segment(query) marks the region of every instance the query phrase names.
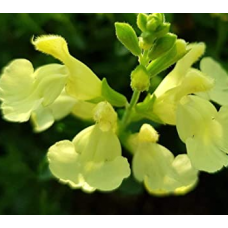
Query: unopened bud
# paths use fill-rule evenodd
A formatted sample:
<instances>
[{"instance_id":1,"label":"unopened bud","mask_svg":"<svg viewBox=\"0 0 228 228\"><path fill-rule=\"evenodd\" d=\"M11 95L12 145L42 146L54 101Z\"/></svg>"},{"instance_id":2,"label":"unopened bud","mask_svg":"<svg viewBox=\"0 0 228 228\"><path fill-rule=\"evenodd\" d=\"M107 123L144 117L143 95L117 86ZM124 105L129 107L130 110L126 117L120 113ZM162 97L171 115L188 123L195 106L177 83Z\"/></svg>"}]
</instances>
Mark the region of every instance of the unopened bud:
<instances>
[{"instance_id":1,"label":"unopened bud","mask_svg":"<svg viewBox=\"0 0 228 228\"><path fill-rule=\"evenodd\" d=\"M154 13L148 16L147 29L148 30L152 32L155 32L157 28L161 25L162 25L163 21L163 14L159 13Z\"/></svg>"},{"instance_id":2,"label":"unopened bud","mask_svg":"<svg viewBox=\"0 0 228 228\"><path fill-rule=\"evenodd\" d=\"M170 23L165 23L161 25L156 29L155 34L157 38L163 37L165 35L169 32L170 28Z\"/></svg>"},{"instance_id":3,"label":"unopened bud","mask_svg":"<svg viewBox=\"0 0 228 228\"><path fill-rule=\"evenodd\" d=\"M154 45L150 51L149 50L148 57L151 59L155 59L161 56L171 49L175 43L177 36L173 34L170 33L156 40L155 44Z\"/></svg>"},{"instance_id":4,"label":"unopened bud","mask_svg":"<svg viewBox=\"0 0 228 228\"><path fill-rule=\"evenodd\" d=\"M148 73L145 67L141 65L139 65L131 74L131 86L134 91L136 90L141 92L146 91L149 89L150 83L150 78Z\"/></svg>"},{"instance_id":5,"label":"unopened bud","mask_svg":"<svg viewBox=\"0 0 228 228\"><path fill-rule=\"evenodd\" d=\"M147 15L143 13L139 13L137 17L137 25L139 29L143 32L145 32L147 28L146 29L147 25L147 20L148 16Z\"/></svg>"},{"instance_id":6,"label":"unopened bud","mask_svg":"<svg viewBox=\"0 0 228 228\"><path fill-rule=\"evenodd\" d=\"M117 22L118 23L115 23L116 34L118 39L133 55L138 56L141 54L141 48L140 50L138 39L136 34L134 30L129 24L125 23L121 23Z\"/></svg>"},{"instance_id":7,"label":"unopened bud","mask_svg":"<svg viewBox=\"0 0 228 228\"><path fill-rule=\"evenodd\" d=\"M139 44L142 49L146 50L150 49L153 44L153 42L154 42L156 38L154 34L150 32L143 32L140 38Z\"/></svg>"},{"instance_id":8,"label":"unopened bud","mask_svg":"<svg viewBox=\"0 0 228 228\"><path fill-rule=\"evenodd\" d=\"M154 13L148 16L150 16L156 17L160 20L158 21L164 22L165 18L164 13Z\"/></svg>"},{"instance_id":9,"label":"unopened bud","mask_svg":"<svg viewBox=\"0 0 228 228\"><path fill-rule=\"evenodd\" d=\"M160 24L160 22L157 17L152 17L152 18L148 20L147 25L147 30L151 31L152 32L156 31L157 28Z\"/></svg>"}]
</instances>

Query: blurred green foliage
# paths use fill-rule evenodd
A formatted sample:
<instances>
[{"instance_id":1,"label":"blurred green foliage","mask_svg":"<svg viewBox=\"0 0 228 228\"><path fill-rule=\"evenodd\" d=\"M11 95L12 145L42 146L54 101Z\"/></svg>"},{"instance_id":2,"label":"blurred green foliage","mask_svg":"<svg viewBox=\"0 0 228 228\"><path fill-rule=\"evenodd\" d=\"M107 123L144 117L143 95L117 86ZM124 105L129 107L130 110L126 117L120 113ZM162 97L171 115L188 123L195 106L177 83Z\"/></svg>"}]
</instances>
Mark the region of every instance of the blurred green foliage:
<instances>
[{"instance_id":1,"label":"blurred green foliage","mask_svg":"<svg viewBox=\"0 0 228 228\"><path fill-rule=\"evenodd\" d=\"M7 122L0 118L0 214L228 214L228 170L224 169L219 173L212 175L201 173L199 186L187 196L159 198L149 195L144 189L142 185L137 183L132 177L124 181L119 189L111 193L96 192L92 194L87 194L79 190L72 191L69 187L58 183L51 175L48 169L46 158L46 152L49 147L56 142L65 139L71 139L81 130L90 124L79 120L71 116L69 116L63 120L54 124L49 130L39 134L34 134L29 123L20 124ZM110 85L116 90L126 95L129 99L132 92L129 85L130 72L134 69L138 60L128 52L117 40L115 36L114 22L128 22L138 31L136 27L136 14L0 14L0 45L1 49L0 60L0 68L4 67L11 60L17 58L27 58L37 67L41 65L58 61L35 51L30 42L33 35L50 34L59 34L67 39L71 54L89 66L100 78L106 77ZM228 16L224 14L166 14L167 21L172 23L171 30L179 36L189 42L205 42L207 46L206 56L211 56L222 63L224 67L228 70ZM157 126L161 136L160 143L167 147L175 154L185 152L185 148L178 137L175 127L165 126ZM165 71L153 82L154 88L165 75ZM136 130L141 126L138 122L130 126ZM127 157L128 153L124 151Z\"/></svg>"}]
</instances>

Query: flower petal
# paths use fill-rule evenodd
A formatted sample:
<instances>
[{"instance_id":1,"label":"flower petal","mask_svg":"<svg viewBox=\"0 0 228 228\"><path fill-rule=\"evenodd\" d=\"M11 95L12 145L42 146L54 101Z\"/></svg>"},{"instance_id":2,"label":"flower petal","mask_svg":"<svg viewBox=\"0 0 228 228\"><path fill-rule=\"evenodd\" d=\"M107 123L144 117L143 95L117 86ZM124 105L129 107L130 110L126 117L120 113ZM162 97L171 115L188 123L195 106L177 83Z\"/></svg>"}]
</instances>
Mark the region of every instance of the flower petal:
<instances>
[{"instance_id":1,"label":"flower petal","mask_svg":"<svg viewBox=\"0 0 228 228\"><path fill-rule=\"evenodd\" d=\"M175 170L175 177L183 186L180 187L192 185L196 183L197 181L197 177L198 173L197 169L193 168L190 160L187 154L181 154L176 157L175 158L172 165Z\"/></svg>"},{"instance_id":2,"label":"flower petal","mask_svg":"<svg viewBox=\"0 0 228 228\"><path fill-rule=\"evenodd\" d=\"M48 107L50 110L55 120L59 120L65 117L70 114L75 106L76 100L73 98L67 95L65 91L63 90L62 92L56 100L49 106Z\"/></svg>"},{"instance_id":3,"label":"flower petal","mask_svg":"<svg viewBox=\"0 0 228 228\"><path fill-rule=\"evenodd\" d=\"M181 83L183 78L194 62L196 62L203 54L206 48L204 43L197 43L195 44L190 44L186 47L189 51L185 56L178 61L175 67L164 79L158 87L155 92L156 97L159 97L167 91L177 86Z\"/></svg>"},{"instance_id":4,"label":"flower petal","mask_svg":"<svg viewBox=\"0 0 228 228\"><path fill-rule=\"evenodd\" d=\"M40 97L44 98L43 101L43 106L47 106L54 102L59 95L60 95L64 88L67 80L68 72L65 66L64 66L60 64L49 64L41 67L36 70L34 74L35 79L36 79L35 83L34 88Z\"/></svg>"},{"instance_id":5,"label":"flower petal","mask_svg":"<svg viewBox=\"0 0 228 228\"><path fill-rule=\"evenodd\" d=\"M75 103L75 99L69 96L63 91L57 99L50 105L46 107L43 107L43 105L41 105L34 111L33 112L31 116L31 120L33 124L35 132L39 132L43 131L47 129L57 120L59 120L65 117L70 114L73 108Z\"/></svg>"},{"instance_id":6,"label":"flower petal","mask_svg":"<svg viewBox=\"0 0 228 228\"><path fill-rule=\"evenodd\" d=\"M24 59L17 59L11 62L4 68L3 73L1 76L0 85L0 97L2 101L6 101L9 99L13 102L17 102L18 100L25 99L31 92L33 85L34 78L33 74L34 70L32 65L28 60Z\"/></svg>"},{"instance_id":7,"label":"flower petal","mask_svg":"<svg viewBox=\"0 0 228 228\"><path fill-rule=\"evenodd\" d=\"M182 81L179 85L169 90L162 95L156 99L153 105L153 113L159 117L163 122L168 124L175 125L176 123L176 112L177 106L182 97L186 96L186 95L202 91L206 91L210 90L213 86L213 79L206 77L203 73L198 70L192 68L187 71L185 76L183 76Z\"/></svg>"},{"instance_id":8,"label":"flower petal","mask_svg":"<svg viewBox=\"0 0 228 228\"><path fill-rule=\"evenodd\" d=\"M32 113L31 118L32 123L34 127L34 131L36 132L40 132L45 130L49 128L54 122L54 118L49 108L46 108L41 105L40 104L39 108L38 108Z\"/></svg>"},{"instance_id":9,"label":"flower petal","mask_svg":"<svg viewBox=\"0 0 228 228\"><path fill-rule=\"evenodd\" d=\"M88 184L100 190L105 191L110 191L115 189L119 187L125 177L126 179L130 174L130 169L129 164L126 158L121 157L123 156L118 156L112 161L107 161L99 163L88 163L86 167L85 168L85 179Z\"/></svg>"},{"instance_id":10,"label":"flower petal","mask_svg":"<svg viewBox=\"0 0 228 228\"><path fill-rule=\"evenodd\" d=\"M196 169L212 173L217 171L221 169L223 166L227 166L228 164L228 156L218 147L220 146L215 143L217 142L206 142L201 138L193 137L195 138L188 138L186 141L187 151L192 164Z\"/></svg>"},{"instance_id":11,"label":"flower petal","mask_svg":"<svg viewBox=\"0 0 228 228\"><path fill-rule=\"evenodd\" d=\"M75 151L75 148L73 143L67 140L63 140L63 141L58 142L49 148L47 156L48 158L49 163L49 167L54 176L63 181L69 183L73 183L73 185L77 186L81 186L82 179L81 181L80 177L81 167L80 163L79 158L80 155Z\"/></svg>"},{"instance_id":12,"label":"flower petal","mask_svg":"<svg viewBox=\"0 0 228 228\"><path fill-rule=\"evenodd\" d=\"M96 104L84 101L78 100L75 99L75 104L72 111L72 114L77 117L81 119L90 120L94 119L93 118L93 111L96 105Z\"/></svg>"},{"instance_id":13,"label":"flower petal","mask_svg":"<svg viewBox=\"0 0 228 228\"><path fill-rule=\"evenodd\" d=\"M3 111L4 118L11 121L18 122L24 122L28 120L30 116L32 111L38 107L42 101L42 99L38 99L32 92L34 79L33 73L33 69L32 65L28 60L24 59L16 59L9 64L4 70L0 80L0 98L2 101L2 105L1 107Z\"/></svg>"},{"instance_id":14,"label":"flower petal","mask_svg":"<svg viewBox=\"0 0 228 228\"><path fill-rule=\"evenodd\" d=\"M85 129L76 136L73 141L74 144L77 149L78 153L82 154L82 157L83 161L91 161L99 163L105 161L110 161L114 160L117 156L121 156L121 146L118 138L112 131L104 132L96 125L95 125Z\"/></svg>"},{"instance_id":15,"label":"flower petal","mask_svg":"<svg viewBox=\"0 0 228 228\"><path fill-rule=\"evenodd\" d=\"M195 96L184 96L178 104L176 116L176 121L177 129L179 136L184 143L189 137L193 137L197 135L207 134L207 130L212 120L216 115L217 117L217 111L215 107L208 101L199 97Z\"/></svg>"},{"instance_id":16,"label":"flower petal","mask_svg":"<svg viewBox=\"0 0 228 228\"><path fill-rule=\"evenodd\" d=\"M200 63L200 67L203 73L204 73L215 80L215 84L213 88L209 93L209 98L217 103L221 105L228 105L228 75L226 71L222 68L220 64L211 58L209 57L205 57L207 58L203 58Z\"/></svg>"},{"instance_id":17,"label":"flower petal","mask_svg":"<svg viewBox=\"0 0 228 228\"><path fill-rule=\"evenodd\" d=\"M169 180L170 179L165 176L173 172L171 166L172 162L174 158L173 154L167 149L164 147L158 144L152 143L147 143L138 148L138 152L134 155L133 160L133 171L135 178L139 181L145 181L145 185L150 189L154 190L158 190L163 189L163 187Z\"/></svg>"},{"instance_id":18,"label":"flower petal","mask_svg":"<svg viewBox=\"0 0 228 228\"><path fill-rule=\"evenodd\" d=\"M101 84L102 86L100 79L84 64L71 56L69 58L69 62L67 62L66 66L67 66L70 73L67 83L66 88L67 93L77 99L82 100L91 100L96 98L101 97Z\"/></svg>"},{"instance_id":19,"label":"flower petal","mask_svg":"<svg viewBox=\"0 0 228 228\"><path fill-rule=\"evenodd\" d=\"M204 171L210 172L214 172L220 169L228 164L228 156L225 154L228 153L228 145L226 136L228 129L227 116L228 118L227 108L221 108L219 112L217 112L216 108L208 101L196 96L188 96L181 100L180 104L177 111L177 127L178 133L182 141L186 143L187 149L188 154L193 166L197 169Z\"/></svg>"}]
</instances>

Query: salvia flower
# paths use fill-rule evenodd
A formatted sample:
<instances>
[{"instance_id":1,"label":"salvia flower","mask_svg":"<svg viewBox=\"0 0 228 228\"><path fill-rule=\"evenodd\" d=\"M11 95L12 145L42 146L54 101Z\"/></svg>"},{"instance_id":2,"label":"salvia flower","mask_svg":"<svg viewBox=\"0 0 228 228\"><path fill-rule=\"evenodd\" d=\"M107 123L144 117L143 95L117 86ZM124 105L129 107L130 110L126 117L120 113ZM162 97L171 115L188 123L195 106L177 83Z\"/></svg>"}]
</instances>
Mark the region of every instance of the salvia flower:
<instances>
[{"instance_id":1,"label":"salvia flower","mask_svg":"<svg viewBox=\"0 0 228 228\"><path fill-rule=\"evenodd\" d=\"M164 123L172 125L176 125L176 108L178 103L182 97L189 94L208 91L214 86L214 80L208 77L200 71L191 67L192 64L197 61L200 56L204 53L205 46L202 42L198 44L191 44L187 46L188 52L182 59L178 61L174 69L168 74L157 88L152 96L155 96L155 100L152 110L155 115Z\"/></svg>"},{"instance_id":2,"label":"salvia flower","mask_svg":"<svg viewBox=\"0 0 228 228\"><path fill-rule=\"evenodd\" d=\"M182 98L177 108L177 130L179 135L181 139L186 145L188 154L193 166L199 170L210 172L215 172L219 170L224 166L228 166L228 143L227 139L228 131L228 108L223 105L218 112L213 104L206 100L197 96L190 95Z\"/></svg>"},{"instance_id":3,"label":"salvia flower","mask_svg":"<svg viewBox=\"0 0 228 228\"><path fill-rule=\"evenodd\" d=\"M177 86L167 91L159 97L154 99L156 100L155 101L153 105L153 113L161 119L163 123L174 125L176 124L176 112L177 106L182 97L183 97L189 94L205 91L209 91L213 86L214 84L213 79L210 78L205 76L202 72L196 69L191 68L186 74L183 78L181 83Z\"/></svg>"},{"instance_id":4,"label":"salvia flower","mask_svg":"<svg viewBox=\"0 0 228 228\"><path fill-rule=\"evenodd\" d=\"M55 104L55 100L59 105L61 97L56 101L56 99L63 93L68 73L65 66L58 64L51 64L45 65L35 70L30 62L25 59L16 59L4 68L0 81L0 98L2 102L1 107L5 119L9 121L18 122L25 122L29 120L32 115L34 116L37 121L37 130L45 129L52 124L56 116L57 118L63 117L71 112L68 108L63 112L57 114L54 108ZM67 105L73 107L74 102L70 98L61 101L61 104ZM52 111L49 110L50 105L52 105Z\"/></svg>"},{"instance_id":5,"label":"salvia flower","mask_svg":"<svg viewBox=\"0 0 228 228\"><path fill-rule=\"evenodd\" d=\"M122 180L130 175L130 168L127 159L121 156L121 146L118 138L115 133L117 117L117 115L111 105L106 102L101 102L96 107L94 111L94 117L96 124L81 131L72 141L65 140L58 142L49 148L48 154L48 158L50 166L50 169L54 176L58 178L61 182L69 184L73 188L82 188L83 190L91 192L97 189L103 191L110 191L116 189L122 182Z\"/></svg>"},{"instance_id":6,"label":"salvia flower","mask_svg":"<svg viewBox=\"0 0 228 228\"><path fill-rule=\"evenodd\" d=\"M166 76L158 87L155 92L156 97L159 97L167 91L179 85L182 81L182 80L189 70L193 64L194 63L204 54L205 50L206 47L204 43L193 43L195 44L191 44L187 45L187 54L178 61L175 66L173 70Z\"/></svg>"},{"instance_id":7,"label":"salvia flower","mask_svg":"<svg viewBox=\"0 0 228 228\"><path fill-rule=\"evenodd\" d=\"M198 173L196 169L193 168L189 159L186 154L181 154L174 158L174 156L168 149L157 143L158 139L158 134L152 126L145 123L141 128L139 133L133 136L133 141L132 151L134 155L132 167L135 178L139 181L145 184L147 190L152 194L160 195L175 194L184 194L191 190L196 184L198 179L197 176ZM130 139L130 145L132 139Z\"/></svg>"},{"instance_id":8,"label":"salvia flower","mask_svg":"<svg viewBox=\"0 0 228 228\"><path fill-rule=\"evenodd\" d=\"M139 63L131 74L131 86L133 93L129 103L126 97L113 89L104 77L101 81L93 71L70 54L66 40L62 37L57 35L43 35L31 40L36 50L49 55L59 60L63 64L50 64L34 69L32 63L26 59L15 59L4 68L0 78L0 97L2 113L6 121L21 122L31 121L37 133L46 130L57 120L61 119L70 114L84 120L95 122L92 126L86 128L77 134L72 141L64 140L57 142L48 149L47 157L50 171L59 182L69 185L73 189L81 189L87 192L100 191L112 191L119 187L124 179L130 176L131 172L127 158L122 156L121 143L133 155L132 164L133 175L137 181L143 183L150 194L163 196L172 194L176 195L185 194L192 190L197 184L199 171L204 171L212 173L228 166L228 143L227 139L228 131L228 76L224 69L215 61L208 57L201 60L199 70L191 66L205 53L205 43L197 43L189 44L184 40L169 32L170 28L170 23L165 22L165 16L161 13L148 14L139 14L137 18L137 25L142 32L139 38L132 26L126 23L115 23L117 39L138 59ZM135 121L144 121L144 117L160 124L176 125L180 139L186 144L187 154L180 154L175 157L171 151L158 143L159 134L150 124L143 124L138 133L132 133L131 123ZM176 63L175 68L162 80L156 76ZM147 94L143 102L139 102L142 91ZM218 111L210 101L222 106ZM118 114L113 107L118 108Z\"/></svg>"}]
</instances>

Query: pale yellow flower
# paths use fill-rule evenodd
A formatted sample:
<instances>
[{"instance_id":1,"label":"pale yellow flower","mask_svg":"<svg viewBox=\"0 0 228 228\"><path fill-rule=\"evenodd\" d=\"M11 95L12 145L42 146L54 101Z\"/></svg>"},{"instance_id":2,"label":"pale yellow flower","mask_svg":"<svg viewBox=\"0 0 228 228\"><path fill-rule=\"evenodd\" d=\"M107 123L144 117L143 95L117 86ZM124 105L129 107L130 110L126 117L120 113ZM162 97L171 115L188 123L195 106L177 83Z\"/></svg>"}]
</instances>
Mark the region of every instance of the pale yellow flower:
<instances>
[{"instance_id":1,"label":"pale yellow flower","mask_svg":"<svg viewBox=\"0 0 228 228\"><path fill-rule=\"evenodd\" d=\"M224 166L228 166L228 143L227 139L228 131L228 108L224 106L218 112L216 109L210 102L204 99L197 96L187 96L182 98L178 106L177 111L177 127L178 133L182 141L186 144L189 157L194 167L199 170L210 172L215 172L219 170Z\"/></svg>"},{"instance_id":2,"label":"pale yellow flower","mask_svg":"<svg viewBox=\"0 0 228 228\"><path fill-rule=\"evenodd\" d=\"M144 124L141 128L139 133L133 136L136 142L132 148L132 151L134 155L133 160L133 173L136 179L141 182L144 182L147 190L152 194L158 195L179 194L184 194L188 192L196 185L197 181L197 170L193 168L189 159L186 154L181 154L174 158L174 156L168 149L157 143L158 135L152 126Z\"/></svg>"},{"instance_id":3,"label":"pale yellow flower","mask_svg":"<svg viewBox=\"0 0 228 228\"><path fill-rule=\"evenodd\" d=\"M152 108L153 114L154 114L159 117L160 120L164 123L172 125L176 125L176 114L177 106L182 97L186 96L186 95L198 92L210 90L213 86L213 79L206 77L203 73L198 70L194 69L189 69L185 76L183 78L181 83L177 86L167 91L159 97L156 98Z\"/></svg>"},{"instance_id":4,"label":"pale yellow flower","mask_svg":"<svg viewBox=\"0 0 228 228\"><path fill-rule=\"evenodd\" d=\"M191 44L187 46L188 53L181 59L177 63L173 70L165 77L152 96L156 98L153 104L152 112L164 123L172 125L176 125L176 109L177 105L181 98L188 94L200 92L204 92L210 90L214 84L213 79L209 78L200 71L191 67L193 63L197 61L202 54L204 53L205 49L204 43L199 43L197 44Z\"/></svg>"},{"instance_id":5,"label":"pale yellow flower","mask_svg":"<svg viewBox=\"0 0 228 228\"><path fill-rule=\"evenodd\" d=\"M72 141L65 140L57 143L50 147L48 153L48 160L50 165L50 169L54 176L58 178L61 182L69 184L73 188L82 188L83 190L91 192L97 189L103 191L110 191L119 187L125 177L126 179L130 174L130 168L127 159L121 156L121 146L118 138L115 133L115 129L117 118L117 116L111 105L106 102L102 102L97 105L94 114L94 119L96 120L96 124L81 131Z\"/></svg>"},{"instance_id":6,"label":"pale yellow flower","mask_svg":"<svg viewBox=\"0 0 228 228\"><path fill-rule=\"evenodd\" d=\"M3 112L3 116L6 120L16 122L24 122L29 120L33 112L39 112L43 109L50 106L59 96L63 90L67 78L68 72L65 66L58 64L50 64L43 66L39 68L34 71L32 64L28 60L24 59L17 59L13 61L6 67L4 69L0 79L0 98L2 102L1 107Z\"/></svg>"}]
</instances>

